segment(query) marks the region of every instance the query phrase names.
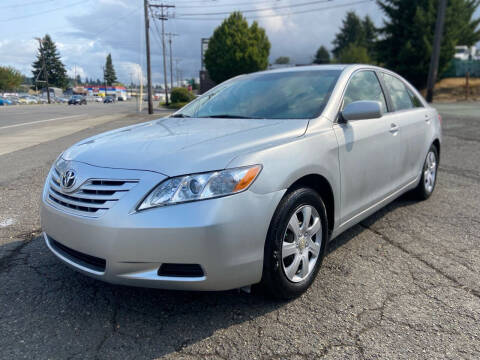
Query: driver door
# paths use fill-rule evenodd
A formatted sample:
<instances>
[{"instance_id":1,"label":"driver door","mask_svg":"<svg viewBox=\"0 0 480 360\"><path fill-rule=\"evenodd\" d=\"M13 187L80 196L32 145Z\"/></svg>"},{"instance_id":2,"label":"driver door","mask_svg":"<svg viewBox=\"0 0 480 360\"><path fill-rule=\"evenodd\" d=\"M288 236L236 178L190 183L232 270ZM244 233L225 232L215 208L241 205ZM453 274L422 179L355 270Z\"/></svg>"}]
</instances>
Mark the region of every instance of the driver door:
<instances>
[{"instance_id":1,"label":"driver door","mask_svg":"<svg viewBox=\"0 0 480 360\"><path fill-rule=\"evenodd\" d=\"M339 157L341 185L341 207L342 225L353 220L357 215L385 197L391 191L392 187L388 180L391 169L391 164L389 158L391 137L388 131L387 125L384 115L381 118L349 121L345 123L337 123L333 126L339 146ZM387 112L386 99L379 81L375 72L370 70L360 70L352 75L345 91L342 108L355 101L363 100L380 102L383 112Z\"/></svg>"}]
</instances>

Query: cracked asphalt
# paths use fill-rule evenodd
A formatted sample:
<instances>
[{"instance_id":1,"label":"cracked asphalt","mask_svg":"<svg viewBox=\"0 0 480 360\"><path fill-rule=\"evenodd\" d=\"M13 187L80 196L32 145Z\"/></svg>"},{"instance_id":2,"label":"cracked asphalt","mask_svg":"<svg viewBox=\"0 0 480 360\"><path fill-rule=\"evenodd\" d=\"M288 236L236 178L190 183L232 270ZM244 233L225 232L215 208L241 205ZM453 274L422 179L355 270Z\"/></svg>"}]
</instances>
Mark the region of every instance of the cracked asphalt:
<instances>
[{"instance_id":1,"label":"cracked asphalt","mask_svg":"<svg viewBox=\"0 0 480 360\"><path fill-rule=\"evenodd\" d=\"M261 295L235 291L212 293L178 292L115 286L90 279L65 267L50 254L39 235L38 203L43 182L48 168L59 152L72 143L93 133L139 121L138 117L124 118L25 149L0 156L0 358L7 359L302 359L479 359L480 354L480 108L478 104L438 105L443 117L444 140L436 192L427 202L417 202L404 196L345 233L332 243L316 281L306 294L290 302L275 302Z\"/></svg>"}]
</instances>

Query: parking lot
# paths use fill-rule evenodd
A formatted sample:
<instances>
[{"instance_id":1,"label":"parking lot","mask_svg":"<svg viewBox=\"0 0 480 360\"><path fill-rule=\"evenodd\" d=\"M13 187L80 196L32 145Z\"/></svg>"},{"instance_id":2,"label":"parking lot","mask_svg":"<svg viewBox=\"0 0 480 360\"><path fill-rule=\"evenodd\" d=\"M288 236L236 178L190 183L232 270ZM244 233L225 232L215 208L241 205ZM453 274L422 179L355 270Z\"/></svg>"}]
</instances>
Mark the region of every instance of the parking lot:
<instances>
[{"instance_id":1,"label":"parking lot","mask_svg":"<svg viewBox=\"0 0 480 360\"><path fill-rule=\"evenodd\" d=\"M132 359L174 358L179 359L363 359L437 359L480 358L480 104L476 103L437 105L443 116L444 135L437 188L430 200L419 203L404 196L342 235L331 246L315 283L303 297L287 302L275 302L259 294L248 294L238 291L214 293L178 292L115 286L90 279L67 268L48 251L41 238L38 209L42 186L49 167L59 153L74 142L96 133L145 120L148 115L138 114L127 104L98 105L75 108L81 116L56 120L45 121L78 114L29 112L26 107L0 109L0 358L79 359L109 358Z\"/></svg>"}]
</instances>

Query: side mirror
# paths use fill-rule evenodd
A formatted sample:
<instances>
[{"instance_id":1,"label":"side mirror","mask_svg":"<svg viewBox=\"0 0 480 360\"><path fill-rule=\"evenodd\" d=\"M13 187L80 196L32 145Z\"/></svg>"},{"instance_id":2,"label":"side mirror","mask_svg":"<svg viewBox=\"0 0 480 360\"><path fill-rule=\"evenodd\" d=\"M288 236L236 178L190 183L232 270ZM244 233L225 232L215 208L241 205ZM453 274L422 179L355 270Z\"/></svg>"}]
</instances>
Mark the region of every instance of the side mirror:
<instances>
[{"instance_id":1,"label":"side mirror","mask_svg":"<svg viewBox=\"0 0 480 360\"><path fill-rule=\"evenodd\" d=\"M341 121L345 122L353 120L363 120L379 118L383 116L383 112L381 107L380 102L372 101L356 101L349 104L341 111L340 115Z\"/></svg>"}]
</instances>

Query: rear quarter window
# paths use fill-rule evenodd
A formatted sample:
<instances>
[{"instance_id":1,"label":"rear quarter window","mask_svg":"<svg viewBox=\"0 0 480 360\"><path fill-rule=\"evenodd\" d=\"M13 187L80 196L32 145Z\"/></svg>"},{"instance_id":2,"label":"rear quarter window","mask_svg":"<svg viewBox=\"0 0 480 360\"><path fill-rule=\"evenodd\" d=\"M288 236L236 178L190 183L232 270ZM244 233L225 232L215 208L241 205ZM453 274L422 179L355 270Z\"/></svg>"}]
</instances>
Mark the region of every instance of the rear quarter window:
<instances>
[{"instance_id":1,"label":"rear quarter window","mask_svg":"<svg viewBox=\"0 0 480 360\"><path fill-rule=\"evenodd\" d=\"M408 89L404 83L399 79L391 75L382 72L383 79L386 87L391 99L394 111L399 111L404 110L411 109L415 107L411 97Z\"/></svg>"}]
</instances>

